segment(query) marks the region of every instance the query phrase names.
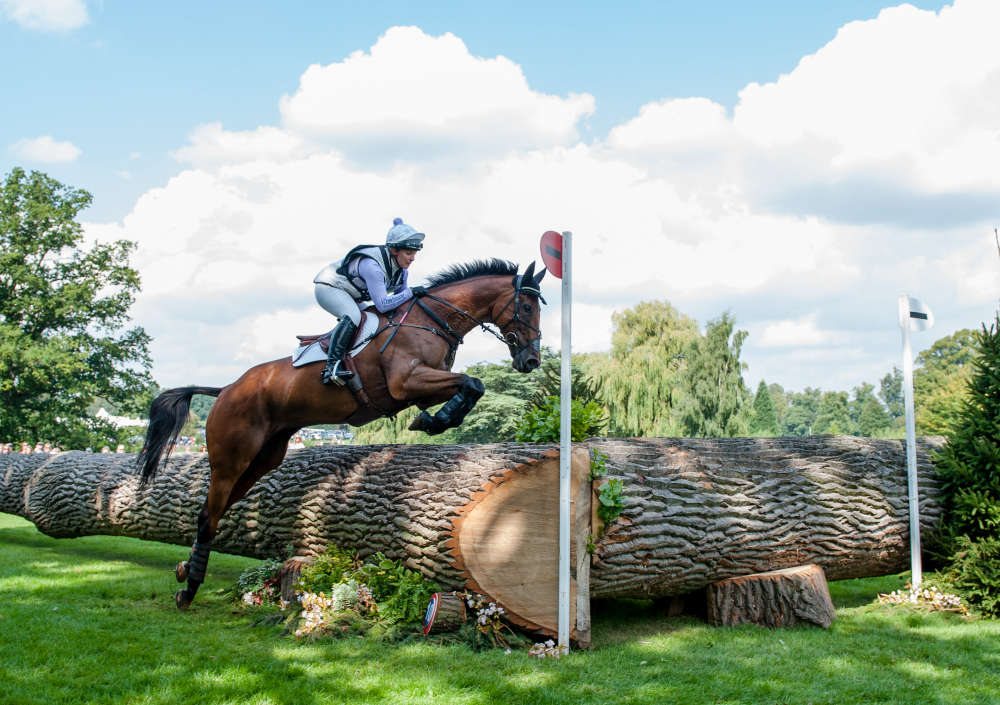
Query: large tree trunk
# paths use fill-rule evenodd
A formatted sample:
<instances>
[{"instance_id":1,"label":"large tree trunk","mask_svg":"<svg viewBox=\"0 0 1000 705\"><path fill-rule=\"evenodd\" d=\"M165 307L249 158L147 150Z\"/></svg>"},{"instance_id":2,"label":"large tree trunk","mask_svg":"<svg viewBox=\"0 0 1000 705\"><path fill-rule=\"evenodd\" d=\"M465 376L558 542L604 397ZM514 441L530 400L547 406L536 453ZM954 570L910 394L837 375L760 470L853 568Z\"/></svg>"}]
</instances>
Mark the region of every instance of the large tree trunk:
<instances>
[{"instance_id":1,"label":"large tree trunk","mask_svg":"<svg viewBox=\"0 0 1000 705\"><path fill-rule=\"evenodd\" d=\"M621 518L605 532L598 544L590 579L592 597L638 597L683 594L723 579L813 563L822 567L829 580L887 575L909 568L909 519L905 442L836 436L777 438L601 440L588 445L608 455L609 474L624 479L627 503ZM917 458L921 528L925 532L936 527L941 515L936 478L927 453L944 442L939 438L918 439Z\"/></svg>"},{"instance_id":2,"label":"large tree trunk","mask_svg":"<svg viewBox=\"0 0 1000 705\"><path fill-rule=\"evenodd\" d=\"M772 439L600 439L578 445L573 457L575 555L592 533L596 538L592 562L571 557L575 577L592 597L662 597L689 592L723 579L809 563L821 565L830 579L881 575L905 569L908 564L908 518L905 456L902 442L826 436ZM213 549L258 557L314 553L329 544L357 548L364 556L379 550L440 583L445 590L470 588L500 601L518 624L554 632L557 596L558 450L550 445L493 444L474 446L337 446L294 451L223 518ZM195 537L197 515L207 491L209 467L204 454L176 456L147 489L139 490L133 455L96 455L74 452L57 455L0 455L0 511L24 516L50 536L123 535L189 546ZM587 447L607 455L608 474L625 482L625 508L621 516L602 532L586 505L590 500ZM925 439L918 447L922 527L932 529L940 515L936 485L926 452L941 441ZM587 624L585 593L572 623Z\"/></svg>"}]
</instances>

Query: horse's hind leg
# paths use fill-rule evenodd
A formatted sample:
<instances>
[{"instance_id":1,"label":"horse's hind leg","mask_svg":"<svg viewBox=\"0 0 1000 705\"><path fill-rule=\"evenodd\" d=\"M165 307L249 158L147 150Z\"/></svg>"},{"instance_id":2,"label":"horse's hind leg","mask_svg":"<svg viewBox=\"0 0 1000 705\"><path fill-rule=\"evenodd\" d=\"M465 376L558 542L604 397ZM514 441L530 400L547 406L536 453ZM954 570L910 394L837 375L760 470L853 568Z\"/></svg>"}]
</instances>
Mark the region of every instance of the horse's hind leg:
<instances>
[{"instance_id":1,"label":"horse's hind leg","mask_svg":"<svg viewBox=\"0 0 1000 705\"><path fill-rule=\"evenodd\" d=\"M208 496L199 515L197 536L192 548L188 561L178 564L175 571L178 581L187 581L187 587L178 591L174 597L178 609L185 609L190 605L205 577L211 544L214 538L219 520L224 512L227 500L233 486L232 480L228 478L222 479L213 471L210 482Z\"/></svg>"},{"instance_id":2,"label":"horse's hind leg","mask_svg":"<svg viewBox=\"0 0 1000 705\"><path fill-rule=\"evenodd\" d=\"M198 534L188 561L178 564L175 574L179 582L187 581L187 587L177 592L175 599L178 608L185 609L189 606L205 576L211 543L217 531L218 523L222 516L235 502L239 501L264 474L280 464L286 452L288 441L295 431L282 432L269 439L235 482L228 475L222 481L222 473L213 473L208 496L199 517Z\"/></svg>"}]
</instances>

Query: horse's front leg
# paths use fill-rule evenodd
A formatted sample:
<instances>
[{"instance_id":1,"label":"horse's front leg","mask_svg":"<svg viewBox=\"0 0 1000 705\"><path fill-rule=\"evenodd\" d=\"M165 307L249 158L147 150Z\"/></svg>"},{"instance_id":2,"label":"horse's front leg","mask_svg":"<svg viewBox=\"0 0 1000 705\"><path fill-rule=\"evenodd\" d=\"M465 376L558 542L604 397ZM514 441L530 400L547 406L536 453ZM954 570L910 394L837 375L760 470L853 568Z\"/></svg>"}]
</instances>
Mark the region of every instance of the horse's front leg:
<instances>
[{"instance_id":1,"label":"horse's front leg","mask_svg":"<svg viewBox=\"0 0 1000 705\"><path fill-rule=\"evenodd\" d=\"M458 374L424 366L418 366L402 379L390 381L389 390L394 398L431 405L445 401L444 405L432 416L426 411L422 411L409 427L410 430L424 431L430 435L436 435L450 428L457 427L482 396L485 388L481 380L464 374Z\"/></svg>"}]
</instances>

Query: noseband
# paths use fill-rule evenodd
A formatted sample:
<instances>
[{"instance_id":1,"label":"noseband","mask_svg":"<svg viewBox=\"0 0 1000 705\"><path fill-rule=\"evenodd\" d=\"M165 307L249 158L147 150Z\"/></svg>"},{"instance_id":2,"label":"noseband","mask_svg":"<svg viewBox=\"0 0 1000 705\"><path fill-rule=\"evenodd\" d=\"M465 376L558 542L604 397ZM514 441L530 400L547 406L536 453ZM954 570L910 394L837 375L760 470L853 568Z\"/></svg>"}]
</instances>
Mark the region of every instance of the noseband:
<instances>
[{"instance_id":1,"label":"noseband","mask_svg":"<svg viewBox=\"0 0 1000 705\"><path fill-rule=\"evenodd\" d=\"M513 304L513 314L506 324L500 327L500 331L503 335L502 340L508 347L513 358L529 349L540 353L541 330L527 322L520 317L520 296L522 292L529 293L537 297L543 304L547 303L541 294L540 289L532 278L525 282L522 275L517 275L513 279L514 294L501 311L492 319L496 324L505 311ZM516 333L506 330L517 323L539 334L522 345L518 345Z\"/></svg>"}]
</instances>

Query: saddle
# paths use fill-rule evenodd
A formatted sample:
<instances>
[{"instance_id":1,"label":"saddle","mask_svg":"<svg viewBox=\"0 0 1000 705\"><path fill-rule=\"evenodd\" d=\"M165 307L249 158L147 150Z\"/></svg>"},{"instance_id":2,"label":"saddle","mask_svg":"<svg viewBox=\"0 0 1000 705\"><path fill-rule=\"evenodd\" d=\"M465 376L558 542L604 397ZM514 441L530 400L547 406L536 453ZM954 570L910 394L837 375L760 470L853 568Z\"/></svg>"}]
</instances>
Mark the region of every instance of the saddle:
<instances>
[{"instance_id":1,"label":"saddle","mask_svg":"<svg viewBox=\"0 0 1000 705\"><path fill-rule=\"evenodd\" d=\"M296 335L299 349L314 345L317 345L325 354L329 354L330 339L333 329L320 334ZM344 357L349 357L360 352L363 347L358 346L364 338L371 334L369 329L368 313L365 311L361 311L361 323L358 327L351 345L348 352ZM377 325L377 317L374 316L376 325Z\"/></svg>"},{"instance_id":2,"label":"saddle","mask_svg":"<svg viewBox=\"0 0 1000 705\"><path fill-rule=\"evenodd\" d=\"M364 423L378 416L395 416L395 411L383 408L378 404L373 402L362 382L361 376L353 358L373 341L381 320L374 310L362 311L362 319L351 348L344 356L343 363L345 368L355 373L347 382L347 386L362 407L354 418L348 419L346 423ZM296 335L299 345L292 354L292 366L299 367L317 362L326 362L332 330L321 334L305 335ZM366 408L377 411L376 416L367 416Z\"/></svg>"}]
</instances>

